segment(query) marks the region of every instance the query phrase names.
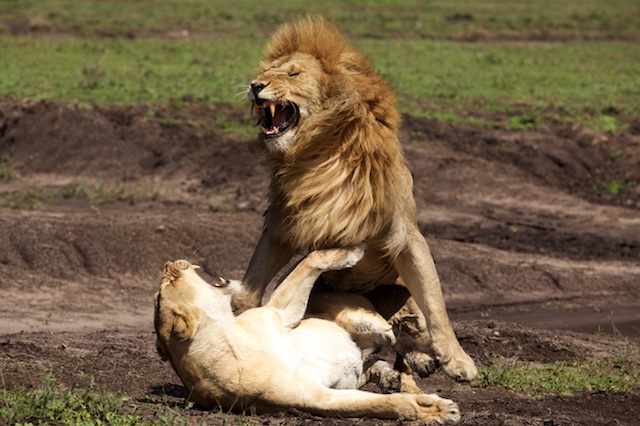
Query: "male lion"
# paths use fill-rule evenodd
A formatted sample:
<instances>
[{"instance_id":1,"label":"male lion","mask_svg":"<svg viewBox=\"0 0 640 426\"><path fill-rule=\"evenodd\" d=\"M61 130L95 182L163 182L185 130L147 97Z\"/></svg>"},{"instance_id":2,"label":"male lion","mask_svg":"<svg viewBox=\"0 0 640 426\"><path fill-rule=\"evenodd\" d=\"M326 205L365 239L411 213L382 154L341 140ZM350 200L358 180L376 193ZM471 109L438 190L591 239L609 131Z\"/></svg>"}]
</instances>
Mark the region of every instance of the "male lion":
<instances>
[{"instance_id":1,"label":"male lion","mask_svg":"<svg viewBox=\"0 0 640 426\"><path fill-rule=\"evenodd\" d=\"M357 390L361 382L363 353L345 330L332 321L318 318L303 318L312 287L322 272L328 269L350 267L362 257L362 248L314 251L302 260L276 290L267 304L234 316L231 305L231 297L240 290L240 281L222 280L212 285L206 283L195 271L197 267L182 259L165 265L162 282L155 303L155 322L158 351L163 358L169 360L195 402L207 408L220 407L225 410L240 410L253 408L261 412L295 408L319 415L354 417L364 416L393 419L409 419L441 424L456 424L460 417L457 406L452 401L428 394L379 394ZM372 330L377 330L379 343L394 337L387 322L372 310L366 315L357 315L358 326L349 331L356 334L361 327L371 338ZM365 298L352 294L347 294L353 298Z\"/></svg>"},{"instance_id":2,"label":"male lion","mask_svg":"<svg viewBox=\"0 0 640 426\"><path fill-rule=\"evenodd\" d=\"M264 230L243 281L244 292L233 300L238 311L259 305L267 284L295 253L318 249L351 247L365 240L369 246L365 256L353 269L323 274L324 281L334 289L364 293L384 284L392 284L400 275L413 298L408 300L405 310L416 324L412 329L430 355L414 356L412 366L424 375L433 368L434 357L449 375L460 380L471 380L478 375L472 359L462 349L449 322L437 272L427 244L416 223L416 208L412 193L412 177L406 165L397 134L400 118L393 94L384 79L374 71L365 56L347 43L338 29L322 17L306 17L284 25L275 33L259 72L247 91L262 128L259 140L271 163L273 171L269 193L270 205L266 214Z\"/></svg>"}]
</instances>

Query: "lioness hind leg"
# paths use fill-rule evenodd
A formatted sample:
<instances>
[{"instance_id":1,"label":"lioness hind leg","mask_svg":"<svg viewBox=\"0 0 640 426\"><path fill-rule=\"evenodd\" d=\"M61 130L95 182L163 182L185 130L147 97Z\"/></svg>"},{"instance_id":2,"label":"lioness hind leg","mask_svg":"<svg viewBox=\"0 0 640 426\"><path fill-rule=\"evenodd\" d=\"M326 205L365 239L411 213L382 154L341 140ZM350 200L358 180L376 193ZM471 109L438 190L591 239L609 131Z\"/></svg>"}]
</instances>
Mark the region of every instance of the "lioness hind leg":
<instances>
[{"instance_id":1,"label":"lioness hind leg","mask_svg":"<svg viewBox=\"0 0 640 426\"><path fill-rule=\"evenodd\" d=\"M418 419L432 424L445 425L454 425L458 423L460 419L460 413L457 404L453 401L447 399L441 398L434 394L422 394L420 395L415 395L418 406Z\"/></svg>"},{"instance_id":2,"label":"lioness hind leg","mask_svg":"<svg viewBox=\"0 0 640 426\"><path fill-rule=\"evenodd\" d=\"M424 317L417 306L414 299L410 297L405 304L389 321L392 325L396 334L397 342L395 349L402 357L407 365L416 373L421 377L426 377L433 373L439 365L432 350L429 330L426 327L426 322Z\"/></svg>"},{"instance_id":3,"label":"lioness hind leg","mask_svg":"<svg viewBox=\"0 0 640 426\"><path fill-rule=\"evenodd\" d=\"M320 291L312 294L307 311L307 316L319 317L333 321L348 332L359 347L365 351L386 344L395 345L395 335L391 326L381 315L377 313L374 306L363 296L351 293L330 291L328 292Z\"/></svg>"},{"instance_id":4,"label":"lioness hind leg","mask_svg":"<svg viewBox=\"0 0 640 426\"><path fill-rule=\"evenodd\" d=\"M420 392L411 376L412 370L421 377L425 377L434 372L438 365L431 351L430 336L424 316L410 294L407 288L399 284L381 286L365 295L379 313L386 318L394 330L396 341L394 348L402 359L397 360L395 366L402 375L403 379L403 391L413 393Z\"/></svg>"},{"instance_id":5,"label":"lioness hind leg","mask_svg":"<svg viewBox=\"0 0 640 426\"><path fill-rule=\"evenodd\" d=\"M423 424L452 425L457 424L460 419L460 414L457 404L450 400L442 398L434 394L406 394L402 393L390 394L378 394L356 390L343 390L325 389L322 394L312 400L307 400L304 406L299 408L315 414L328 416L361 417L368 417L388 419L418 420Z\"/></svg>"}]
</instances>

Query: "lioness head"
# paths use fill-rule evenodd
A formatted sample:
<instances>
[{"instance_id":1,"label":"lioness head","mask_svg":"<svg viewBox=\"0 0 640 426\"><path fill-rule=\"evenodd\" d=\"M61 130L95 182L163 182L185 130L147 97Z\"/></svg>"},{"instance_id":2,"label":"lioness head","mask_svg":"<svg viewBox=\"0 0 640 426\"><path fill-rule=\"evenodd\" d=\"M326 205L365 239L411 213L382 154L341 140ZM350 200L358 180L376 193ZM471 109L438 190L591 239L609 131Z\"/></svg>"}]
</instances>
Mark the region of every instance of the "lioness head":
<instances>
[{"instance_id":1,"label":"lioness head","mask_svg":"<svg viewBox=\"0 0 640 426\"><path fill-rule=\"evenodd\" d=\"M182 346L194 338L202 321L224 315L233 315L230 306L231 297L238 291L239 282L221 278L212 284L208 283L200 277L196 271L199 267L185 260L178 260L174 262L167 262L164 267L161 285L155 296L155 303L154 322L157 335L156 346L158 353L163 360L169 359L170 355L183 350Z\"/></svg>"},{"instance_id":2,"label":"lioness head","mask_svg":"<svg viewBox=\"0 0 640 426\"><path fill-rule=\"evenodd\" d=\"M359 120L370 119L384 123L397 121L399 118L395 109L395 99L383 79L374 72L365 56L348 43L337 28L322 17L306 17L286 24L275 33L266 53L259 72L248 88L248 97L252 104L252 111L261 127L260 137L270 154L282 154L287 152L302 139L344 140L343 132Z\"/></svg>"}]
</instances>

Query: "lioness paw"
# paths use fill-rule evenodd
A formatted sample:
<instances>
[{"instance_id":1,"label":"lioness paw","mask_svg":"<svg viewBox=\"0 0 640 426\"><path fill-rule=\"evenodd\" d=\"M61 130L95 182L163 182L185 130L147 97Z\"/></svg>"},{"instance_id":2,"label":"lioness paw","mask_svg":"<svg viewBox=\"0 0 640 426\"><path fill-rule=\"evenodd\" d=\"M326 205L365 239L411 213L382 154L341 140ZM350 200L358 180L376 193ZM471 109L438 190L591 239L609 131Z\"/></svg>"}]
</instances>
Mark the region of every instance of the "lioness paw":
<instances>
[{"instance_id":1,"label":"lioness paw","mask_svg":"<svg viewBox=\"0 0 640 426\"><path fill-rule=\"evenodd\" d=\"M316 268L324 270L338 270L350 268L356 265L363 257L366 247L366 243L361 243L360 245L350 248L320 250L310 253L310 256L314 256L316 263Z\"/></svg>"},{"instance_id":2,"label":"lioness paw","mask_svg":"<svg viewBox=\"0 0 640 426\"><path fill-rule=\"evenodd\" d=\"M435 425L453 425L458 423L460 419L460 414L459 409L456 403L450 400L438 397L437 395L421 394L423 395L415 395L416 401L418 406L417 411L417 418L426 424Z\"/></svg>"}]
</instances>

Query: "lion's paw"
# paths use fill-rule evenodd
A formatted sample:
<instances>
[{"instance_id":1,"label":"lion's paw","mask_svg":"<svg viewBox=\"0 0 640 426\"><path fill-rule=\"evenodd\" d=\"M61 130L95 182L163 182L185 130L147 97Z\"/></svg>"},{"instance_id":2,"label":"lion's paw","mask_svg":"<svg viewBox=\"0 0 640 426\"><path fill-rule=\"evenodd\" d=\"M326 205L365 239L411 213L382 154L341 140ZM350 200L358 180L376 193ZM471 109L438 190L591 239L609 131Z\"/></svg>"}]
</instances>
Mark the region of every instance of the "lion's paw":
<instances>
[{"instance_id":1,"label":"lion's paw","mask_svg":"<svg viewBox=\"0 0 640 426\"><path fill-rule=\"evenodd\" d=\"M463 351L462 354L446 362L442 362L442 367L446 374L459 381L470 381L475 379L478 375L478 371L472 358Z\"/></svg>"},{"instance_id":2,"label":"lion's paw","mask_svg":"<svg viewBox=\"0 0 640 426\"><path fill-rule=\"evenodd\" d=\"M437 362L434 358L427 354L422 352L416 351L410 351L405 354L404 357L405 360L413 372L415 372L419 377L424 378L434 373L438 366Z\"/></svg>"},{"instance_id":3,"label":"lion's paw","mask_svg":"<svg viewBox=\"0 0 640 426\"><path fill-rule=\"evenodd\" d=\"M451 400L445 399L433 394L423 394L421 395L415 395L418 408L417 409L417 418L426 424L435 425L454 425L458 423L460 419L460 412L457 404Z\"/></svg>"}]
</instances>

